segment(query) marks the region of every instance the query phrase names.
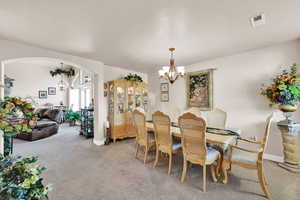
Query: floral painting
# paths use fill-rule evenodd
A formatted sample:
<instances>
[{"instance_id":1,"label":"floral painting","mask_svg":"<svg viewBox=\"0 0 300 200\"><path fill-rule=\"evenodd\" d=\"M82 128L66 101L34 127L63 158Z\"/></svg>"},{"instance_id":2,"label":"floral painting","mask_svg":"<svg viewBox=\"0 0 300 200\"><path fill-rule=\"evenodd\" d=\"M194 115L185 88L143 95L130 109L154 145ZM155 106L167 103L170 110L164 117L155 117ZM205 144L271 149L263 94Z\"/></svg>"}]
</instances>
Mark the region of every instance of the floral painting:
<instances>
[{"instance_id":1,"label":"floral painting","mask_svg":"<svg viewBox=\"0 0 300 200\"><path fill-rule=\"evenodd\" d=\"M187 75L187 97L188 107L198 107L202 110L212 110L213 108L213 93L212 95L213 89L213 80L212 82L213 70L211 69L209 70L201 71L189 73Z\"/></svg>"}]
</instances>

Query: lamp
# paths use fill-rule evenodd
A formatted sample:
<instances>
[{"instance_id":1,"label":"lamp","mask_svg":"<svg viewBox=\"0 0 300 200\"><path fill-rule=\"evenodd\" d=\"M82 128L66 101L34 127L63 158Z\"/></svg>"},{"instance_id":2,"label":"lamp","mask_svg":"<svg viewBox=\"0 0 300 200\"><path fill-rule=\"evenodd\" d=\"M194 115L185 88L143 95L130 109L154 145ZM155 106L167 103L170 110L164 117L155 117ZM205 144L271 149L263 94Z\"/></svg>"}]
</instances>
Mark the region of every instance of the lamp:
<instances>
[{"instance_id":1,"label":"lamp","mask_svg":"<svg viewBox=\"0 0 300 200\"><path fill-rule=\"evenodd\" d=\"M173 57L173 53L175 50L175 48L169 48L170 53L171 51L170 65L168 66L163 66L161 70L158 71L160 77L165 79L169 81L172 85L178 78L179 77L183 77L185 73L185 69L184 66L181 66L175 67L175 61Z\"/></svg>"}]
</instances>

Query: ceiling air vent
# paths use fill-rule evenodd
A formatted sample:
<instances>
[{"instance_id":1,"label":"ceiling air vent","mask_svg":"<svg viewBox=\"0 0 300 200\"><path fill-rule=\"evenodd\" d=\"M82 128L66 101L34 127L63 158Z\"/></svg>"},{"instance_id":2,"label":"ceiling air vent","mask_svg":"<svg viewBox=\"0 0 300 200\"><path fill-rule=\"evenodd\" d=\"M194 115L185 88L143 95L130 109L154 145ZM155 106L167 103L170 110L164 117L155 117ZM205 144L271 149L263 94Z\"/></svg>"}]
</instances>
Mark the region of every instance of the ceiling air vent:
<instances>
[{"instance_id":1,"label":"ceiling air vent","mask_svg":"<svg viewBox=\"0 0 300 200\"><path fill-rule=\"evenodd\" d=\"M260 14L252 17L251 18L250 20L253 27L257 27L263 25L265 25L265 16L264 14Z\"/></svg>"}]
</instances>

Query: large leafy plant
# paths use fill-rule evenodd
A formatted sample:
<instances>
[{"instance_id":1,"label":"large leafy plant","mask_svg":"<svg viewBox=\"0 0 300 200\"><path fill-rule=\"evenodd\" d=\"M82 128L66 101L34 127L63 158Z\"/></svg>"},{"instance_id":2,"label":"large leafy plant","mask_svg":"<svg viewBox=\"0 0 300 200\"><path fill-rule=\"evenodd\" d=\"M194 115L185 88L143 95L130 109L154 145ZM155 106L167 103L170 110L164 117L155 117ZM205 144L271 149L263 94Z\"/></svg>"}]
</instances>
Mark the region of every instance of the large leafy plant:
<instances>
[{"instance_id":1,"label":"large leafy plant","mask_svg":"<svg viewBox=\"0 0 300 200\"><path fill-rule=\"evenodd\" d=\"M68 110L66 113L65 118L67 121L79 121L81 117L79 112L76 112L72 110Z\"/></svg>"},{"instance_id":2,"label":"large leafy plant","mask_svg":"<svg viewBox=\"0 0 300 200\"><path fill-rule=\"evenodd\" d=\"M9 157L3 157L0 153L0 199L7 200L48 200L48 192L51 190L50 185L43 185L43 180L40 176L45 169L45 168L37 164L37 157L27 158L23 158L19 157L15 158Z\"/></svg>"},{"instance_id":3,"label":"large leafy plant","mask_svg":"<svg viewBox=\"0 0 300 200\"><path fill-rule=\"evenodd\" d=\"M3 131L5 136L12 136L16 135L21 132L32 132L31 127L35 124L37 119L37 115L34 113L34 109L31 103L28 103L28 102L17 97L5 97L4 101L0 101L0 130L2 130Z\"/></svg>"},{"instance_id":4,"label":"large leafy plant","mask_svg":"<svg viewBox=\"0 0 300 200\"><path fill-rule=\"evenodd\" d=\"M267 86L262 85L264 86L261 88L261 94L266 97L269 101L270 105L278 104L285 105L294 105L298 102L300 101L300 77L297 73L297 66L298 65L294 64L289 67L289 70L284 70L278 75L273 79L271 85Z\"/></svg>"}]
</instances>

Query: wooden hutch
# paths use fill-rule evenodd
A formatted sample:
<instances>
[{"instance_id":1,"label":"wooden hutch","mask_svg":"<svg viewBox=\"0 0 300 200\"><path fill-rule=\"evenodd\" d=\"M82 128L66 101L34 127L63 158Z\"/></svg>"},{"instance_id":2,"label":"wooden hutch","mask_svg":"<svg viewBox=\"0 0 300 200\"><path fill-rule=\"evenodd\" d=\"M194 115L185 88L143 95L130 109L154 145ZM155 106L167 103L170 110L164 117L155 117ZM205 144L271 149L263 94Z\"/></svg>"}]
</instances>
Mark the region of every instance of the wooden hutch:
<instances>
[{"instance_id":1,"label":"wooden hutch","mask_svg":"<svg viewBox=\"0 0 300 200\"><path fill-rule=\"evenodd\" d=\"M132 114L133 110L137 108L144 110L146 114L149 108L148 107L148 84L141 82L130 81L124 80L117 80L111 81L106 83L107 89L108 95L107 93L108 101L108 119L110 127L110 137L114 142L118 139L129 137L136 137L136 131L134 127L133 119Z\"/></svg>"}]
</instances>

